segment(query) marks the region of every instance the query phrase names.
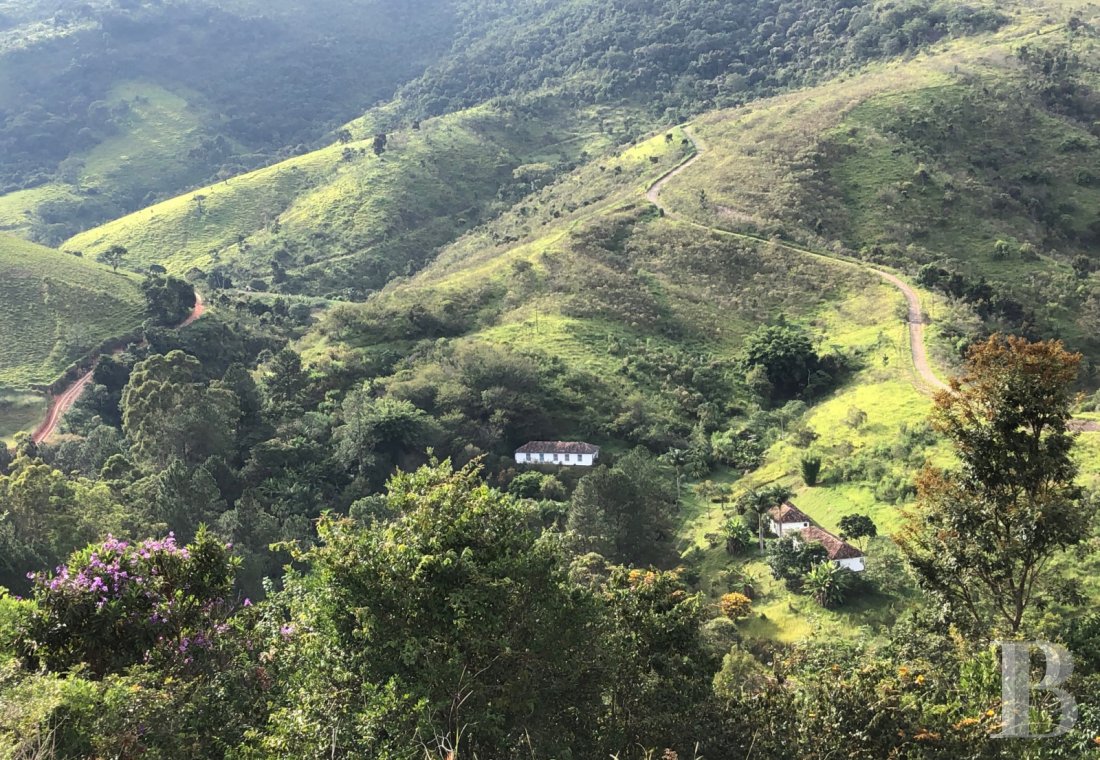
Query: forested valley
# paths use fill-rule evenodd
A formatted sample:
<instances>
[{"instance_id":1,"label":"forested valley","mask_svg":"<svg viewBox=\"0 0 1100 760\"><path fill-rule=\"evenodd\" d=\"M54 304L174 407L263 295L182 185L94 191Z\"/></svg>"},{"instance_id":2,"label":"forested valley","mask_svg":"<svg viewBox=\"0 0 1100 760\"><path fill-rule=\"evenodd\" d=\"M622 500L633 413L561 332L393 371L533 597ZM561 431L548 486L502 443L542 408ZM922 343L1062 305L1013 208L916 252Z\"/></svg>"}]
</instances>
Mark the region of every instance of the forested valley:
<instances>
[{"instance_id":1,"label":"forested valley","mask_svg":"<svg viewBox=\"0 0 1100 760\"><path fill-rule=\"evenodd\" d=\"M729 758L1086 758L1100 752L1100 349L1094 326L1100 311L1100 10L1078 0L749 0L461 0L273 2L0 0L0 758L388 758L392 760L714 760ZM1013 645L1031 648L1030 711L1014 712L1006 662ZM1064 648L1074 667L1038 687L1054 647Z\"/></svg>"}]
</instances>

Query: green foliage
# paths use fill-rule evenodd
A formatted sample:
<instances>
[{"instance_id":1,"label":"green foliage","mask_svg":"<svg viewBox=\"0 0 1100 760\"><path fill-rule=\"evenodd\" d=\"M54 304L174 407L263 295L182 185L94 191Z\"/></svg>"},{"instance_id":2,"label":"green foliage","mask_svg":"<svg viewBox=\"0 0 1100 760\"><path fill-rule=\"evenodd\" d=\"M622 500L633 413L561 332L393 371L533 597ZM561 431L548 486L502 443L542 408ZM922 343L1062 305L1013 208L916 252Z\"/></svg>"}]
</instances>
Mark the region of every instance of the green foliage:
<instances>
[{"instance_id":1,"label":"green foliage","mask_svg":"<svg viewBox=\"0 0 1100 760\"><path fill-rule=\"evenodd\" d=\"M306 8L287 2L221 4L197 0L173 5L90 5L78 10L57 10L30 2L19 9L18 31L0 42L0 111L20 113L0 127L0 193L48 185L50 201L31 208L37 230L52 243L88 226L148 204L148 195L161 196L234 174L281 157L321 138L334 125L360 115L363 105L387 97L450 47L456 29L452 3L441 0L417 0L400 14L390 2L361 5L325 0ZM365 45L371 49L372 65L363 66L360 54ZM86 61L84 68L68 69L70 60Z\"/></svg>"},{"instance_id":2,"label":"green foliage","mask_svg":"<svg viewBox=\"0 0 1100 760\"><path fill-rule=\"evenodd\" d=\"M64 474L25 452L19 452L5 474L0 474L0 585L21 590L26 584L26 572L54 565L74 550L94 539L104 531L124 532L132 527L132 515L119 504L119 499L106 485L87 480L66 478Z\"/></svg>"},{"instance_id":3,"label":"green foliage","mask_svg":"<svg viewBox=\"0 0 1100 760\"><path fill-rule=\"evenodd\" d=\"M159 325L174 326L182 322L194 309L196 302L196 295L194 289L184 281L170 276L151 274L141 283L146 305L146 313Z\"/></svg>"},{"instance_id":4,"label":"green foliage","mask_svg":"<svg viewBox=\"0 0 1100 760\"><path fill-rule=\"evenodd\" d=\"M800 469L803 480L806 485L810 487L817 485L822 463L821 457L816 455L807 455L800 458Z\"/></svg>"},{"instance_id":5,"label":"green foliage","mask_svg":"<svg viewBox=\"0 0 1100 760\"><path fill-rule=\"evenodd\" d=\"M906 523L897 541L924 588L937 596L957 621L981 633L999 630L1019 633L1033 604L1036 585L1049 578L1050 559L1087 538L1096 506L1077 483L1078 466L1071 455L1074 438L1068 427L1080 356L1067 352L1059 341L1030 343L1025 338L995 336L970 351L965 374L955 381L954 393L938 395L933 417L936 427L951 441L961 466L948 472L927 468L920 478L918 506L906 515Z\"/></svg>"},{"instance_id":6,"label":"green foliage","mask_svg":"<svg viewBox=\"0 0 1100 760\"><path fill-rule=\"evenodd\" d=\"M810 572L822 564L829 565L827 550L819 543L801 541L791 536L783 536L768 547L767 561L772 574L775 579L783 581L790 590L801 590Z\"/></svg>"},{"instance_id":7,"label":"green foliage","mask_svg":"<svg viewBox=\"0 0 1100 760\"><path fill-rule=\"evenodd\" d=\"M397 518L391 525L361 526L332 518L320 524L321 545L300 558L313 566L313 573L291 582L288 592L293 614L313 634L292 644L307 670L290 687L261 742L273 752L284 748L300 756L323 737L319 727L336 720L348 751L419 759L419 743L486 756L500 756L526 736L541 753L587 745L601 706L588 641L597 608L567 587L556 542L538 538L530 527L533 515L528 507L481 484L472 466L456 472L445 462L393 478L386 498ZM336 678L358 684L334 700L310 687L310 678ZM383 723L368 717L397 709L403 714ZM311 641L316 635L329 653L318 659ZM393 705L385 694L404 695Z\"/></svg>"},{"instance_id":8,"label":"green foliage","mask_svg":"<svg viewBox=\"0 0 1100 760\"><path fill-rule=\"evenodd\" d=\"M852 584L852 571L827 561L816 564L802 576L802 588L808 594L821 606L830 610L843 604L847 593Z\"/></svg>"},{"instance_id":9,"label":"green foliage","mask_svg":"<svg viewBox=\"0 0 1100 760\"><path fill-rule=\"evenodd\" d=\"M240 413L240 401L233 391L220 382L206 384L201 381L201 362L179 350L165 355L154 355L136 365L122 394L123 427L138 462L153 469L166 468L174 459L190 465L200 464L210 457L226 457L233 450Z\"/></svg>"},{"instance_id":10,"label":"green foliage","mask_svg":"<svg viewBox=\"0 0 1100 760\"><path fill-rule=\"evenodd\" d=\"M701 104L736 105L748 98L810 81L825 73L878 57L898 55L952 34L964 34L998 27L1004 19L994 11L922 0L901 5L825 0L760 0L732 5L715 2L682 2L674 0L608 9L591 0L570 3L534 2L521 8L479 3L479 25L464 42L465 55L445 58L401 93L422 111L438 113L505 95L541 87L547 79L562 81L565 89L587 99L645 98L654 113L694 109ZM611 49L605 41L613 36L617 43Z\"/></svg>"},{"instance_id":11,"label":"green foliage","mask_svg":"<svg viewBox=\"0 0 1100 760\"><path fill-rule=\"evenodd\" d=\"M727 520L723 527L722 534L725 539L725 545L727 553L734 555L742 553L752 545L755 539L753 531L745 523L743 519L735 517Z\"/></svg>"},{"instance_id":12,"label":"green foliage","mask_svg":"<svg viewBox=\"0 0 1100 760\"><path fill-rule=\"evenodd\" d=\"M112 245L96 255L96 262L110 266L115 273L125 260L128 251L124 246L118 245Z\"/></svg>"},{"instance_id":13,"label":"green foliage","mask_svg":"<svg viewBox=\"0 0 1100 760\"><path fill-rule=\"evenodd\" d=\"M845 540L859 542L861 549L863 539L876 537L878 529L869 516L858 514L850 514L841 517L838 523L841 532L840 537Z\"/></svg>"},{"instance_id":14,"label":"green foliage","mask_svg":"<svg viewBox=\"0 0 1100 760\"><path fill-rule=\"evenodd\" d=\"M768 511L779 506L792 496L792 491L787 487L780 485L773 485L751 490L741 495L735 504L735 508L739 514L751 516L757 529L759 541L759 548L763 552L765 548L764 539L765 535Z\"/></svg>"},{"instance_id":15,"label":"green foliage","mask_svg":"<svg viewBox=\"0 0 1100 760\"><path fill-rule=\"evenodd\" d=\"M809 396L827 389L835 380L828 364L824 363L815 350L810 335L799 327L781 324L762 327L746 338L741 350L740 360L747 373L758 372L763 374L757 379L749 378L748 382L766 402L789 401L808 392Z\"/></svg>"},{"instance_id":16,"label":"green foliage","mask_svg":"<svg viewBox=\"0 0 1100 760\"><path fill-rule=\"evenodd\" d=\"M668 473L658 465L657 460L642 449L636 449L621 458L611 467L602 465L579 481L573 495L569 511L568 528L576 537L579 552L597 552L613 563L639 565L667 565L671 559L672 520L676 507L675 491Z\"/></svg>"}]
</instances>

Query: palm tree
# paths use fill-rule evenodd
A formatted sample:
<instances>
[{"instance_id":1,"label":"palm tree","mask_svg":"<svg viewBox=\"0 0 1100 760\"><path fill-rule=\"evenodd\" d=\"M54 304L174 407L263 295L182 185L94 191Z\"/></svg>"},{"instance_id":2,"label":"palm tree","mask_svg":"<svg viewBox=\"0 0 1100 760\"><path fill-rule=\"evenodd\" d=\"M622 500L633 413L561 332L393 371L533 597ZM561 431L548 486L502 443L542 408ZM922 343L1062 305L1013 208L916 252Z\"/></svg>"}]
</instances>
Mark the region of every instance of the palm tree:
<instances>
[{"instance_id":1,"label":"palm tree","mask_svg":"<svg viewBox=\"0 0 1100 760\"><path fill-rule=\"evenodd\" d=\"M694 493L703 501L707 508L708 518L710 515L713 507L712 498L719 492L720 488L712 481L708 479L694 486Z\"/></svg>"},{"instance_id":2,"label":"palm tree","mask_svg":"<svg viewBox=\"0 0 1100 760\"><path fill-rule=\"evenodd\" d=\"M735 492L735 488L733 485L725 484L726 485L721 484L717 486L718 492L717 494L721 501L724 513L728 512L729 506Z\"/></svg>"},{"instance_id":3,"label":"palm tree","mask_svg":"<svg viewBox=\"0 0 1100 760\"><path fill-rule=\"evenodd\" d=\"M677 502L681 497L681 488L683 471L688 462L687 450L673 447L660 457L661 461L673 467L675 474L675 478L677 494Z\"/></svg>"},{"instance_id":4,"label":"palm tree","mask_svg":"<svg viewBox=\"0 0 1100 760\"><path fill-rule=\"evenodd\" d=\"M791 496L791 490L785 487L776 485L750 491L741 496L737 502L737 509L740 514L751 513L757 515L759 546L762 553L765 549L765 518L770 509L781 504Z\"/></svg>"}]
</instances>

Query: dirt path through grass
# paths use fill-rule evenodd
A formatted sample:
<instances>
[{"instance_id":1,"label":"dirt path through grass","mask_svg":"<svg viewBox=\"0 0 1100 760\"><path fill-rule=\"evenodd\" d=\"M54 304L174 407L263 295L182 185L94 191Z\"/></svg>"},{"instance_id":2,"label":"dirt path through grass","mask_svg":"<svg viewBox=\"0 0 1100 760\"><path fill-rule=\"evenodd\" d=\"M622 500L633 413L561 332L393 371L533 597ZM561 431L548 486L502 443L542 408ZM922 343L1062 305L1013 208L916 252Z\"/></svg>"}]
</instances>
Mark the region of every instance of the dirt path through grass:
<instances>
[{"instance_id":1,"label":"dirt path through grass","mask_svg":"<svg viewBox=\"0 0 1100 760\"><path fill-rule=\"evenodd\" d=\"M946 388L946 384L935 373L928 358L924 340L925 317L917 291L897 276L855 260L814 251L787 243L768 239L746 233L735 232L718 227L708 226L684 217L663 204L660 195L667 183L686 170L703 156L707 149L706 145L692 130L688 125L682 129L696 149L694 155L656 181L646 192L647 199L661 210L666 217L697 226L715 233L775 245L794 252L859 268L872 273L899 290L906 299L908 307L907 320L910 338L910 353L919 379L918 390L927 395Z\"/></svg>"},{"instance_id":2,"label":"dirt path through grass","mask_svg":"<svg viewBox=\"0 0 1100 760\"><path fill-rule=\"evenodd\" d=\"M91 383L95 369L95 362L92 368L82 375L61 393L53 397L50 401L46 418L36 431L32 435L33 443L40 444L54 434L63 416L76 402ZM196 303L188 317L175 328L182 329L192 324L206 312L206 305L200 293L195 291Z\"/></svg>"},{"instance_id":3,"label":"dirt path through grass","mask_svg":"<svg viewBox=\"0 0 1100 760\"><path fill-rule=\"evenodd\" d=\"M682 173L699 160L707 150L705 143L693 132L689 125L682 129L694 146L695 152L691 157L658 179L646 192L646 198L661 210L666 217L704 229L714 233L778 246L794 252L859 268L872 273L899 290L905 298L908 306L907 320L910 340L910 353L917 376L915 386L922 394L931 395L949 387L935 373L929 360L925 343L925 316L917 290L893 273L878 269L858 260L818 252L787 243L706 225L685 217L663 204L660 195L667 183ZM1071 429L1082 432L1100 432L1100 422L1082 419L1073 419L1070 424Z\"/></svg>"}]
</instances>

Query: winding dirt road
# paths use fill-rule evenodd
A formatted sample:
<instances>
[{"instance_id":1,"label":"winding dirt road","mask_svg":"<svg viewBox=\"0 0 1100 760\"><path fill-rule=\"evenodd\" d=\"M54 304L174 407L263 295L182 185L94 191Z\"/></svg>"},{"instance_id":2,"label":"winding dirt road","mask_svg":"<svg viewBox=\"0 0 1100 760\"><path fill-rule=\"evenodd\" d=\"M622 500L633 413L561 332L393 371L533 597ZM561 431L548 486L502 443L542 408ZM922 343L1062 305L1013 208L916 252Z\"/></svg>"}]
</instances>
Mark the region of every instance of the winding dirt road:
<instances>
[{"instance_id":1,"label":"winding dirt road","mask_svg":"<svg viewBox=\"0 0 1100 760\"><path fill-rule=\"evenodd\" d=\"M91 383L95 369L95 362L91 368L83 374L61 393L51 397L46 418L31 436L35 444L40 444L53 435L65 413L74 405ZM206 306L201 294L195 290L196 303L188 317L175 328L182 329L192 324L206 312Z\"/></svg>"},{"instance_id":2,"label":"winding dirt road","mask_svg":"<svg viewBox=\"0 0 1100 760\"><path fill-rule=\"evenodd\" d=\"M949 388L935 373L928 358L925 342L925 327L927 323L918 292L898 276L857 261L823 253L745 233L739 233L703 224L687 218L667 207L661 200L661 193L667 184L699 160L707 150L705 143L693 132L690 126L684 126L683 131L695 148L694 155L658 179L646 192L646 198L661 210L664 216L717 234L776 245L782 248L809 256L827 260L871 272L899 290L905 298L908 306L907 320L910 340L910 352L918 380L914 386L926 396ZM1080 432L1100 432L1100 422L1082 419L1073 419L1070 424L1071 429Z\"/></svg>"}]
</instances>

